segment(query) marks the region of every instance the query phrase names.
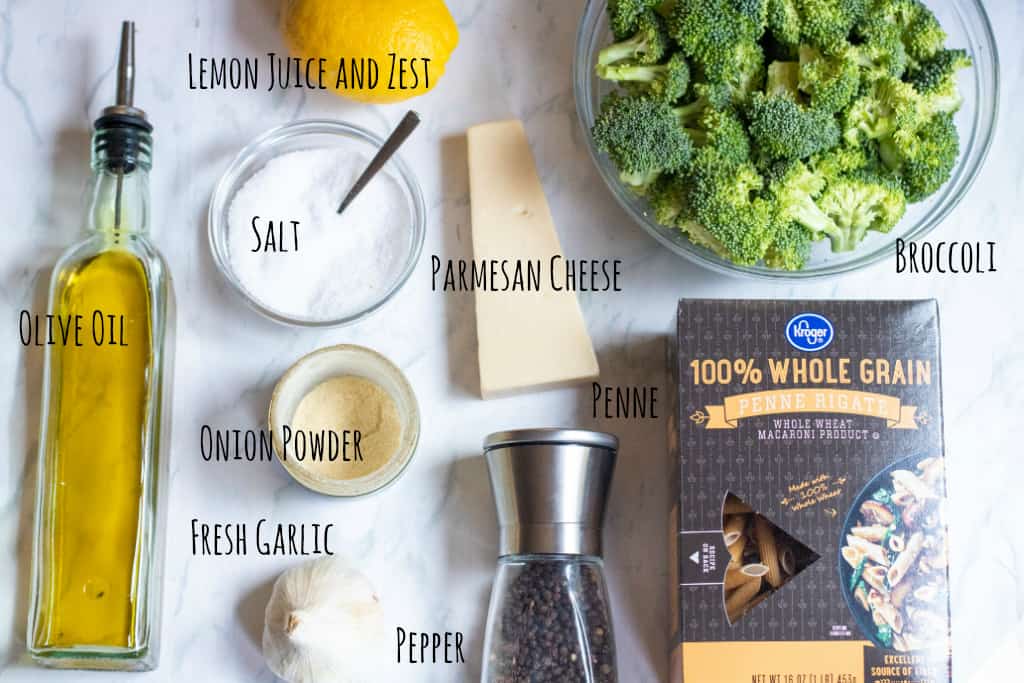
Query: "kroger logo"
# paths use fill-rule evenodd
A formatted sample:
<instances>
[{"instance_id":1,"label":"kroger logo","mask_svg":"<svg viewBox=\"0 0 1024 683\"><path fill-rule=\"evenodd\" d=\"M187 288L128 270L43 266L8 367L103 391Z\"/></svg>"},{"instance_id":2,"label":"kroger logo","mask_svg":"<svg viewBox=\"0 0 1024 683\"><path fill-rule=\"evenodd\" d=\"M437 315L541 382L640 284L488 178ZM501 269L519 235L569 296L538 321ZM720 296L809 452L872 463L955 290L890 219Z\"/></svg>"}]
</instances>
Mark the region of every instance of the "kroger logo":
<instances>
[{"instance_id":1,"label":"kroger logo","mask_svg":"<svg viewBox=\"0 0 1024 683\"><path fill-rule=\"evenodd\" d=\"M830 321L821 315L810 313L802 313L791 319L786 325L786 336L790 344L795 348L802 351L818 351L824 349L832 342L834 335L834 330Z\"/></svg>"}]
</instances>

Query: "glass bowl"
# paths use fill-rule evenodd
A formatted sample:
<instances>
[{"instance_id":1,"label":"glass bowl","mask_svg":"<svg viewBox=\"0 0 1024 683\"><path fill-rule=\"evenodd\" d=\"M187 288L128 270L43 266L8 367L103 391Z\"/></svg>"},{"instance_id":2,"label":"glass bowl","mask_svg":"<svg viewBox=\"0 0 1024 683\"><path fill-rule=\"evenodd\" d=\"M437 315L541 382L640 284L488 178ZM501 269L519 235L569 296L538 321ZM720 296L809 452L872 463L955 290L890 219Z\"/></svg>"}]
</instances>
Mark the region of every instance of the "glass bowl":
<instances>
[{"instance_id":1,"label":"glass bowl","mask_svg":"<svg viewBox=\"0 0 1024 683\"><path fill-rule=\"evenodd\" d=\"M209 243L216 265L224 277L251 307L271 320L284 324L307 327L334 327L354 323L382 307L405 284L415 267L421 253L425 235L426 210L420 186L410 169L396 153L381 170L393 177L402 190L410 217L408 249L400 270L382 286L380 296L366 305L328 318L304 317L280 311L267 305L246 289L233 270L228 247L228 213L236 192L271 159L286 153L302 150L340 147L364 154L368 161L383 145L384 139L356 125L332 120L307 120L289 123L267 131L241 150L224 173L214 191L209 209L208 222ZM347 188L337 188L339 202Z\"/></svg>"},{"instance_id":2,"label":"glass bowl","mask_svg":"<svg viewBox=\"0 0 1024 683\"><path fill-rule=\"evenodd\" d=\"M949 33L949 46L966 48L975 60L974 68L961 72L960 85L965 101L955 120L961 137L961 154L951 179L940 191L925 201L908 207L907 214L898 226L888 234L870 232L855 252L833 255L826 240L817 243L804 270L795 272L772 269L763 265L749 266L736 265L693 243L679 231L656 222L647 203L624 186L619 179L619 172L609 158L595 147L590 132L602 99L616 87L597 78L594 69L597 53L613 39L607 25L606 0L588 0L577 34L574 68L574 87L577 110L590 153L602 177L621 206L645 231L670 250L691 261L721 273L773 280L805 280L833 276L864 268L894 254L896 239L913 240L922 238L944 220L966 195L984 162L994 137L999 101L999 63L995 39L990 22L980 0L925 0Z\"/></svg>"}]
</instances>

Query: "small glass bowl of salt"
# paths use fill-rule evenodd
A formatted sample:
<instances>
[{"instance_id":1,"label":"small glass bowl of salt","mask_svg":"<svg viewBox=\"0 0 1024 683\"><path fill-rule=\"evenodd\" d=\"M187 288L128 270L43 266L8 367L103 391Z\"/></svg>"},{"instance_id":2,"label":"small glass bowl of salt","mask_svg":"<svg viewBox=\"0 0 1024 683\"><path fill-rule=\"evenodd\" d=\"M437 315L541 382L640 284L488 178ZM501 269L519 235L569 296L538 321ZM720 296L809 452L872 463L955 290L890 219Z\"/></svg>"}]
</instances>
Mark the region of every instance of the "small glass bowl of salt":
<instances>
[{"instance_id":1,"label":"small glass bowl of salt","mask_svg":"<svg viewBox=\"0 0 1024 683\"><path fill-rule=\"evenodd\" d=\"M218 269L250 306L271 320L286 324L310 327L332 327L354 323L383 306L405 284L420 257L425 235L425 208L420 186L411 171L398 155L393 156L341 215L336 212L339 203L382 145L384 138L352 124L328 120L308 120L286 124L262 134L237 155L216 186L209 209L209 242Z\"/></svg>"}]
</instances>

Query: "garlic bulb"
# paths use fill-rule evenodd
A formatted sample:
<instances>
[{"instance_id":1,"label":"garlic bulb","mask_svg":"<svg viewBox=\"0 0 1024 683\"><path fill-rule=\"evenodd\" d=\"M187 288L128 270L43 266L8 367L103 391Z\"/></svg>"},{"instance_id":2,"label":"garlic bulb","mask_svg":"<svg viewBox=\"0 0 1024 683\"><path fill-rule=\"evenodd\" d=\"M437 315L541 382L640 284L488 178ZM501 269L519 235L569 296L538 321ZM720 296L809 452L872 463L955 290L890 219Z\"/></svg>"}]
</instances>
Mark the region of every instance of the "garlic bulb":
<instances>
[{"instance_id":1,"label":"garlic bulb","mask_svg":"<svg viewBox=\"0 0 1024 683\"><path fill-rule=\"evenodd\" d=\"M374 679L373 672L382 666L386 637L381 606L369 579L339 559L328 556L285 571L276 581L266 611L263 638L263 653L269 667L275 674L289 683L365 683Z\"/></svg>"}]
</instances>

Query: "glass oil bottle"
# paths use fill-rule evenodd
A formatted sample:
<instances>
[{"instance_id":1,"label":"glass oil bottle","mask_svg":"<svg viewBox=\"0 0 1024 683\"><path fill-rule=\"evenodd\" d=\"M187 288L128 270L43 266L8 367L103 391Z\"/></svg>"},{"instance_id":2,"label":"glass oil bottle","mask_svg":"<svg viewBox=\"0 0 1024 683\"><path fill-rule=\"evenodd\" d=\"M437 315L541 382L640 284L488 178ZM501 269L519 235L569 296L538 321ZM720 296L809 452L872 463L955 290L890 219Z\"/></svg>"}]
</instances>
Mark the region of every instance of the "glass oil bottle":
<instances>
[{"instance_id":1,"label":"glass oil bottle","mask_svg":"<svg viewBox=\"0 0 1024 683\"><path fill-rule=\"evenodd\" d=\"M92 202L87 218L87 235L59 259L51 281L48 312L55 321L80 325L79 346L72 342L48 346L45 360L31 601L27 637L28 649L36 662L49 667L136 671L155 668L158 659L163 541L162 505L170 404L174 326L173 292L168 268L148 236L149 204L148 175L151 165L151 127L143 111L133 106L134 70L134 24L124 21L121 38L116 105L105 109L95 123L92 154Z\"/></svg>"}]
</instances>

